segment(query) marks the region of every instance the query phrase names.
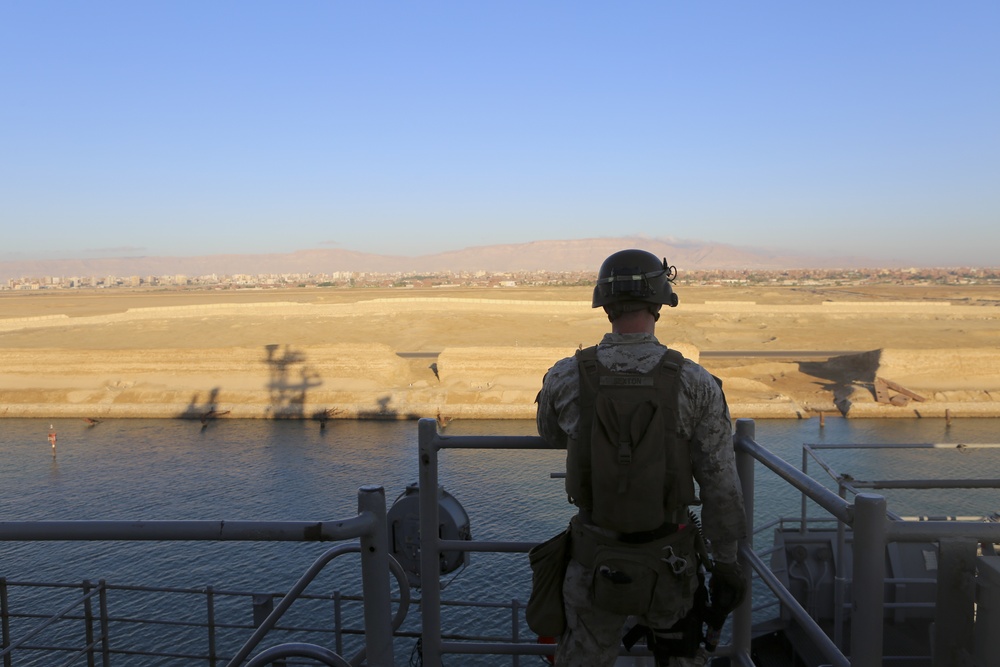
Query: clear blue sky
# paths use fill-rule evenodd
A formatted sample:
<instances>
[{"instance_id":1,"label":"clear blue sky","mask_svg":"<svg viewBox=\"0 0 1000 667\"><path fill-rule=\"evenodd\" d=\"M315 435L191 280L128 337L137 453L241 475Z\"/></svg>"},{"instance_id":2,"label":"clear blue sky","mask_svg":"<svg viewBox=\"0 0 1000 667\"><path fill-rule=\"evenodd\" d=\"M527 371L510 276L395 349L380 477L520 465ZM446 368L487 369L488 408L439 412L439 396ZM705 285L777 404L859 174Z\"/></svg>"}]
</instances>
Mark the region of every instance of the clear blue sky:
<instances>
[{"instance_id":1,"label":"clear blue sky","mask_svg":"<svg viewBox=\"0 0 1000 667\"><path fill-rule=\"evenodd\" d=\"M277 252L328 247L406 256L487 244L639 234L831 255L859 255L931 265L1000 265L1000 2L992 1L512 2L183 1L11 1L0 3L0 259Z\"/></svg>"}]
</instances>

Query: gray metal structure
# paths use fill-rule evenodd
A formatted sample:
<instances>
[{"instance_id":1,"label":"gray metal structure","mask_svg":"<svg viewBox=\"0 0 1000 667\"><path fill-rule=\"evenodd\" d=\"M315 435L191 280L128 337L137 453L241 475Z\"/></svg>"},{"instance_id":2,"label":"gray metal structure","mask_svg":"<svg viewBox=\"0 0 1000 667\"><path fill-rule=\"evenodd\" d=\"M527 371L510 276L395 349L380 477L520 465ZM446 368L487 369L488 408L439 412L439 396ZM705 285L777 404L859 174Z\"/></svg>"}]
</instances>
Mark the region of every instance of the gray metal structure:
<instances>
[{"instance_id":1,"label":"gray metal structure","mask_svg":"<svg viewBox=\"0 0 1000 667\"><path fill-rule=\"evenodd\" d=\"M776 527L778 544L773 550L754 550L752 540L740 545L740 558L749 581L772 592L780 611L778 627L807 644L816 658L806 664L875 667L905 659L888 654L890 628L909 619L932 620L931 654L905 664L996 666L1000 650L1000 561L993 546L1000 543L1000 524L977 521L935 520L905 521L888 510L885 498L869 491L887 487L938 488L942 481L920 480L860 482L836 473L816 453L827 446L805 445L802 471L757 444L753 420L737 420L734 442L751 536ZM273 609L262 608L258 626L227 664L257 666L294 657L308 658L326 665L366 665L385 667L393 664L393 635L410 609L407 576L389 553L384 490L368 485L358 491L358 516L328 523L167 521L0 522L0 541L49 540L245 540L340 541L360 538L360 542L336 545L320 557ZM552 654L554 648L518 636L523 604L511 602L511 634L506 640L456 639L441 628L441 554L476 552L526 553L534 542L445 539L439 535L442 509L438 492L419 494L420 640L423 664L437 667L447 655L506 655L516 667L520 656ZM343 658L338 636L336 650L315 644L285 643L250 656L324 565L339 555L360 550L362 563L364 651L349 660ZM86 644L63 664L70 665L84 655L88 665L110 665L105 584L83 584L80 597L15 640L11 637L6 582L0 578L0 611L3 667L13 667L11 654L75 609L84 609ZM418 425L419 488L437 490L439 454L448 449L554 449L537 436L444 436L433 419L421 419ZM803 494L802 515L754 527L754 477L760 465ZM733 615L731 640L715 652L734 664L749 667L757 628L753 619L766 609L753 609L749 598ZM936 578L903 577L886 569L904 561L907 547L928 544L936 553ZM838 484L836 493L807 474L808 459L815 459ZM821 577L804 577L788 560L821 564ZM391 613L390 571L396 576L401 593L396 617ZM820 519L806 516L807 499L827 513ZM998 480L971 480L970 486L998 488ZM822 521L834 524L833 530L813 527ZM211 618L213 591L205 591ZM212 649L206 659L216 665Z\"/></svg>"},{"instance_id":2,"label":"gray metal structure","mask_svg":"<svg viewBox=\"0 0 1000 667\"><path fill-rule=\"evenodd\" d=\"M252 522L172 521L154 522L104 521L0 522L0 541L53 540L160 540L338 541L360 538L360 547L342 545L332 548L319 558L238 652L228 663L228 667L240 666L269 630L322 568L334 558L345 553L360 551L364 600L365 653L368 665L375 667L390 667L394 664L390 591L390 560L386 527L386 506L383 486L360 487L358 494L358 516L327 523L283 522ZM105 602L103 585L71 603L16 641L8 642L7 613L3 617L3 645L0 654L6 667L11 667L11 653L83 603L88 610L92 598L98 594L103 608ZM351 664L327 648L313 645L295 644L272 647L246 664L254 666L268 664L279 658L310 657L334 666ZM93 665L95 651L100 654L104 666L110 665L106 610L102 609L100 637L92 637L88 622L88 645L80 652ZM6 610L5 599L0 601Z\"/></svg>"}]
</instances>

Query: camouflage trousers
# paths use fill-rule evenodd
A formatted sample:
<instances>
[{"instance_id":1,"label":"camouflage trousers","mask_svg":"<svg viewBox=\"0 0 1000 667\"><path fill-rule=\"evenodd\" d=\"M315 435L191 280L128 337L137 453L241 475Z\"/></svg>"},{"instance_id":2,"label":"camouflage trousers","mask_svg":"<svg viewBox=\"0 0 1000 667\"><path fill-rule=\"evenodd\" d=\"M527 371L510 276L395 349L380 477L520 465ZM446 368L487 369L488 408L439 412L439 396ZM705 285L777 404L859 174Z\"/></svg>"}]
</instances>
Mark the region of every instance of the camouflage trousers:
<instances>
[{"instance_id":1,"label":"camouflage trousers","mask_svg":"<svg viewBox=\"0 0 1000 667\"><path fill-rule=\"evenodd\" d=\"M678 580L678 596L676 609L664 614L630 617L601 610L594 606L591 592L592 570L572 559L568 564L563 591L567 625L557 647L555 663L556 667L612 667L617 659L626 624L632 625L637 622L656 630L669 628L688 613L693 603L693 596L698 583L696 577L690 577L683 581ZM707 663L703 654L693 658L671 658L670 667L699 667ZM652 666L656 663L649 657L648 664Z\"/></svg>"}]
</instances>

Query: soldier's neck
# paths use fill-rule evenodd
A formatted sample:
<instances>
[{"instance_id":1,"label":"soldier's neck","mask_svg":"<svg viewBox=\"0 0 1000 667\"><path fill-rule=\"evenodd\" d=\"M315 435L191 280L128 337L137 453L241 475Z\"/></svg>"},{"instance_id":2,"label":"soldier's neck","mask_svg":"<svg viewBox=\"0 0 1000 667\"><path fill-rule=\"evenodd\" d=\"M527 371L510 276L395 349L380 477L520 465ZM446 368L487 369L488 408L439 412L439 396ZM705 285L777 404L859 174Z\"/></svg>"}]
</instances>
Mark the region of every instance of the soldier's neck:
<instances>
[{"instance_id":1,"label":"soldier's neck","mask_svg":"<svg viewBox=\"0 0 1000 667\"><path fill-rule=\"evenodd\" d=\"M647 311L633 311L622 315L612 322L612 332L617 334L640 333L645 333L654 334L656 321L652 315Z\"/></svg>"}]
</instances>

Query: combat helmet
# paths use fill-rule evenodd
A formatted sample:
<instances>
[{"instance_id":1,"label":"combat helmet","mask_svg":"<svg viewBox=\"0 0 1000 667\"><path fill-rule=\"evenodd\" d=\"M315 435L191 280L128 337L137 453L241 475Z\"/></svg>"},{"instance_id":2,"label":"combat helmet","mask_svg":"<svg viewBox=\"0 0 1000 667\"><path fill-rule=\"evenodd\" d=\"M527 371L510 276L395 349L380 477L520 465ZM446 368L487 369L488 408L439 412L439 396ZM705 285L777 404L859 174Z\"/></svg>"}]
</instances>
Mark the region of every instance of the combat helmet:
<instances>
[{"instance_id":1,"label":"combat helmet","mask_svg":"<svg viewBox=\"0 0 1000 667\"><path fill-rule=\"evenodd\" d=\"M677 307L679 297L673 292L672 283L676 276L676 268L669 265L665 259L661 260L649 252L636 249L627 249L612 254L601 265L593 294L592 307L596 308L626 302L642 302Z\"/></svg>"}]
</instances>

